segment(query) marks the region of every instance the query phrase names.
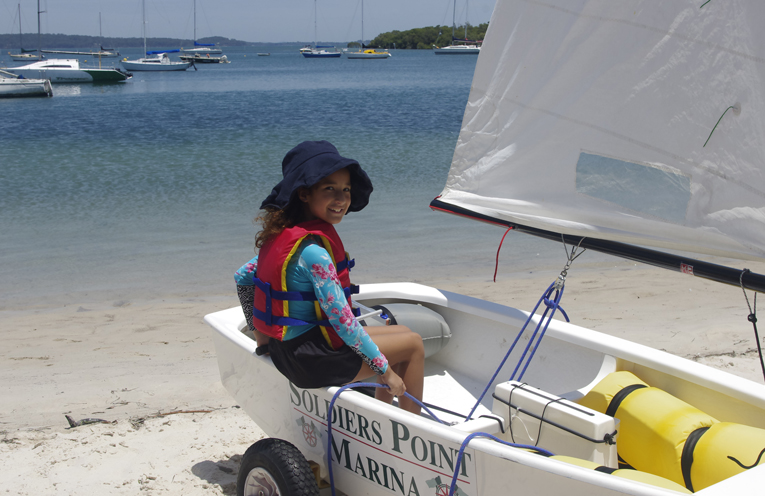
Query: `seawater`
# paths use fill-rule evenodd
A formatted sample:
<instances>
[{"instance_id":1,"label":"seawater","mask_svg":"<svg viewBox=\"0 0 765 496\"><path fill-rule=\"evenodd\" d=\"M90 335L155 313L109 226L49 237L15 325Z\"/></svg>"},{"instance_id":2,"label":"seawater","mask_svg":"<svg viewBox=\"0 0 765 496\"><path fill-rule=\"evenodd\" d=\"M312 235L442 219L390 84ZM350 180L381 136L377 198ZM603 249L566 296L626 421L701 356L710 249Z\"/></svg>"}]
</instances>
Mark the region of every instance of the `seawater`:
<instances>
[{"instance_id":1,"label":"seawater","mask_svg":"<svg viewBox=\"0 0 765 496\"><path fill-rule=\"evenodd\" d=\"M230 64L202 65L184 72L137 72L127 83L104 85L56 85L51 99L0 100L0 273L0 308L7 310L37 306L118 302L232 292L234 270L253 256L254 220L261 202L280 179L283 154L302 140L330 140L344 155L359 160L376 187L366 210L348 215L338 229L357 264L352 277L358 282L431 281L465 278L491 279L502 229L429 210L429 203L443 189L457 140L477 58L473 56L436 56L430 51L396 51L386 60L304 59L296 46L225 49ZM563 251L560 245L516 233L504 241L499 274L562 266ZM138 51L122 51L123 56L138 57Z\"/></svg>"}]
</instances>

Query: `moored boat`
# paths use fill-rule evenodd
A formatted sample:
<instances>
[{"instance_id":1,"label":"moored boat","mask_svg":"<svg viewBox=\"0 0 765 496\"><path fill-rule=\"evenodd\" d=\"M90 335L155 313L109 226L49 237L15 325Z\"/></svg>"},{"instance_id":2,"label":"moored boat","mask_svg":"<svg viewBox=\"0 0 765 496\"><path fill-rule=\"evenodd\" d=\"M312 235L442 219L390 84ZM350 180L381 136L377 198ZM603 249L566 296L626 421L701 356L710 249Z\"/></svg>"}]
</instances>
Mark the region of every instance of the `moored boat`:
<instances>
[{"instance_id":1,"label":"moored boat","mask_svg":"<svg viewBox=\"0 0 765 496\"><path fill-rule=\"evenodd\" d=\"M318 45L317 22L317 0L314 0L315 7L314 12L314 26L315 34L314 38L315 40L313 46L306 46L300 49L300 53L306 58L338 58L342 56L342 52L338 50L335 46L322 45Z\"/></svg>"},{"instance_id":2,"label":"moored boat","mask_svg":"<svg viewBox=\"0 0 765 496\"><path fill-rule=\"evenodd\" d=\"M467 33L468 21L465 22L465 38L461 40L455 37L456 25L456 0L454 0L453 11L453 27L451 45L440 47L433 46L434 54L439 55L479 54L481 47L479 41L472 41L467 39Z\"/></svg>"},{"instance_id":3,"label":"moored boat","mask_svg":"<svg viewBox=\"0 0 765 496\"><path fill-rule=\"evenodd\" d=\"M144 50L144 57L133 60L123 59L120 63L127 71L184 71L192 65L192 61L173 61L169 58L168 53L175 53L181 50L147 51L146 30L145 0L142 0L142 30Z\"/></svg>"},{"instance_id":4,"label":"moored boat","mask_svg":"<svg viewBox=\"0 0 765 496\"><path fill-rule=\"evenodd\" d=\"M333 46L317 46L311 50L305 51L301 51L301 54L306 58L337 58L342 56L342 52L338 50Z\"/></svg>"},{"instance_id":5,"label":"moored boat","mask_svg":"<svg viewBox=\"0 0 765 496\"><path fill-rule=\"evenodd\" d=\"M480 54L481 47L475 44L454 44L449 46L441 47L435 47L433 50L435 55L448 55L471 54Z\"/></svg>"},{"instance_id":6,"label":"moored boat","mask_svg":"<svg viewBox=\"0 0 765 496\"><path fill-rule=\"evenodd\" d=\"M0 98L37 97L51 97L53 94L50 81L46 79L32 79L20 78L10 73L4 71L0 71Z\"/></svg>"},{"instance_id":7,"label":"moored boat","mask_svg":"<svg viewBox=\"0 0 765 496\"><path fill-rule=\"evenodd\" d=\"M29 79L48 79L53 84L66 83L101 83L120 82L130 79L133 75L115 68L93 68L81 66L78 59L47 59L22 66L9 68L10 71Z\"/></svg>"},{"instance_id":8,"label":"moored boat","mask_svg":"<svg viewBox=\"0 0 765 496\"><path fill-rule=\"evenodd\" d=\"M70 55L87 56L101 58L111 58L120 56L120 52L112 50L102 49L98 51L78 51L56 50L42 50L42 53L55 54L66 55Z\"/></svg>"},{"instance_id":9,"label":"moored boat","mask_svg":"<svg viewBox=\"0 0 765 496\"><path fill-rule=\"evenodd\" d=\"M38 55L35 50L34 53L29 52L15 53L8 53L11 59L14 61L31 62L31 61L40 60L44 59L44 56Z\"/></svg>"},{"instance_id":10,"label":"moored boat","mask_svg":"<svg viewBox=\"0 0 765 496\"><path fill-rule=\"evenodd\" d=\"M204 55L197 53L190 55L183 54L178 57L183 61L197 63L207 64L230 63L226 55L223 55L219 57L216 56Z\"/></svg>"},{"instance_id":11,"label":"moored boat","mask_svg":"<svg viewBox=\"0 0 765 496\"><path fill-rule=\"evenodd\" d=\"M210 54L222 54L222 49L218 48L214 48L214 45L208 46L196 46L198 45L195 41L195 47L193 48L181 48L181 52L195 54L199 54L203 55Z\"/></svg>"},{"instance_id":12,"label":"moored boat","mask_svg":"<svg viewBox=\"0 0 765 496\"><path fill-rule=\"evenodd\" d=\"M209 43L201 43L197 41L196 28L196 0L193 1L193 35L194 37L193 48L181 48L181 52L192 54L199 54L203 56L218 54L222 54L222 49L216 47L215 44ZM181 56L182 60L183 56Z\"/></svg>"},{"instance_id":13,"label":"moored boat","mask_svg":"<svg viewBox=\"0 0 765 496\"><path fill-rule=\"evenodd\" d=\"M372 48L366 48L364 45L364 4L363 0L361 2L361 41L357 43L358 49L354 51L347 51L345 52L348 59L385 59L390 57L392 55L386 50L379 50Z\"/></svg>"},{"instance_id":14,"label":"moored boat","mask_svg":"<svg viewBox=\"0 0 765 496\"><path fill-rule=\"evenodd\" d=\"M147 55L153 55L132 60L124 59L119 63L128 71L184 71L192 65L192 61L182 60L184 61L172 61L167 52L147 52Z\"/></svg>"},{"instance_id":15,"label":"moored boat","mask_svg":"<svg viewBox=\"0 0 765 496\"><path fill-rule=\"evenodd\" d=\"M386 50L364 49L363 51L353 52L346 52L347 59L385 59L391 57L391 53Z\"/></svg>"}]
</instances>

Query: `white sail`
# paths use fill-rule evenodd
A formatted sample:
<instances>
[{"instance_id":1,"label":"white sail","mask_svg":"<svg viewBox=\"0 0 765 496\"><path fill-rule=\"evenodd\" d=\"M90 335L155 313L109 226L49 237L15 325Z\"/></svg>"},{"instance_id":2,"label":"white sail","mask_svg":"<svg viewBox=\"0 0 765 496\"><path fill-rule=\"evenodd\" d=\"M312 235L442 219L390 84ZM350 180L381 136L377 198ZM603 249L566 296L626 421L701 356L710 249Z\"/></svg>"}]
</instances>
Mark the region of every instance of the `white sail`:
<instances>
[{"instance_id":1,"label":"white sail","mask_svg":"<svg viewBox=\"0 0 765 496\"><path fill-rule=\"evenodd\" d=\"M661 248L749 259L765 258L765 3L761 0L635 0L498 0L477 65L468 103L447 183L440 201L506 221L555 232Z\"/></svg>"}]
</instances>

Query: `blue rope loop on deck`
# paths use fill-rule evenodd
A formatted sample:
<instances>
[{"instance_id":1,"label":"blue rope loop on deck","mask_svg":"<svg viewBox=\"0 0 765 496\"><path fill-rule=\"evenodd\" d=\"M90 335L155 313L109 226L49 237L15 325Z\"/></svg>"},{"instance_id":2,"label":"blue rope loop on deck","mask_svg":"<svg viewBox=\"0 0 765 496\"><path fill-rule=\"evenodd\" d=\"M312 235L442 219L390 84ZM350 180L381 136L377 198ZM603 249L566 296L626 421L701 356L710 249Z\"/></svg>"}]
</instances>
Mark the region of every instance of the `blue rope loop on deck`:
<instances>
[{"instance_id":1,"label":"blue rope loop on deck","mask_svg":"<svg viewBox=\"0 0 765 496\"><path fill-rule=\"evenodd\" d=\"M474 438L479 437L487 438L507 446L527 449L536 452L545 456L554 456L554 453L539 447L528 445L508 442L500 439L490 434L482 432L476 432L468 435L462 442L455 465L455 469L449 491L449 496L454 496L457 489L456 484L461 466L464 452L468 445Z\"/></svg>"},{"instance_id":2,"label":"blue rope loop on deck","mask_svg":"<svg viewBox=\"0 0 765 496\"><path fill-rule=\"evenodd\" d=\"M512 344L485 388L468 415L466 421L471 420L473 415L506 362L540 306L544 303L546 308L523 354L517 364L510 379L513 379L528 352L530 347L539 331L540 326L544 323L544 329L538 339L531 354L528 359L518 380L520 381L527 368L543 337L556 310L560 309L568 323L570 321L567 315L559 305L563 294L564 285L561 285L559 290L556 287L557 280L550 285L540 298L521 329L516 336ZM555 293L554 297L551 296Z\"/></svg>"},{"instance_id":3,"label":"blue rope loop on deck","mask_svg":"<svg viewBox=\"0 0 765 496\"><path fill-rule=\"evenodd\" d=\"M330 484L332 495L336 496L335 489L332 465L332 413L334 408L334 404L344 390L363 387L386 388L390 387L386 385L377 383L368 383L360 382L345 385L339 388L335 393L330 403L327 415L327 463L330 479ZM404 396L412 400L427 412L433 419L442 424L446 423L441 421L430 409L419 400L415 398L408 393L404 393Z\"/></svg>"}]
</instances>

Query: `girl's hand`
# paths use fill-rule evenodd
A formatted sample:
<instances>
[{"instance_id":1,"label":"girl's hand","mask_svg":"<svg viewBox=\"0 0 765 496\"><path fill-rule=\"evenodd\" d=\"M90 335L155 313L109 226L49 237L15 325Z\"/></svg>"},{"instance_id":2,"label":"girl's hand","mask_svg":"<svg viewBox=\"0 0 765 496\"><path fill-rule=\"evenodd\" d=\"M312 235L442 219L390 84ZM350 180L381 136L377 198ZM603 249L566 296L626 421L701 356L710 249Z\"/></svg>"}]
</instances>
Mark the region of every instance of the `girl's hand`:
<instances>
[{"instance_id":1,"label":"girl's hand","mask_svg":"<svg viewBox=\"0 0 765 496\"><path fill-rule=\"evenodd\" d=\"M392 369L393 368L389 366L386 371L381 377L383 383L389 386L391 394L395 396L402 397L406 391L406 387L403 381Z\"/></svg>"}]
</instances>

